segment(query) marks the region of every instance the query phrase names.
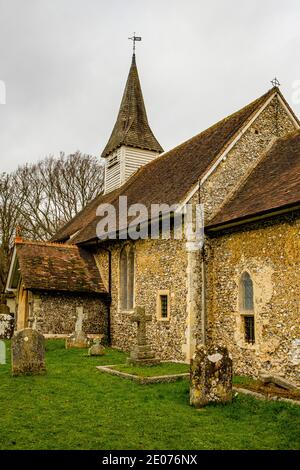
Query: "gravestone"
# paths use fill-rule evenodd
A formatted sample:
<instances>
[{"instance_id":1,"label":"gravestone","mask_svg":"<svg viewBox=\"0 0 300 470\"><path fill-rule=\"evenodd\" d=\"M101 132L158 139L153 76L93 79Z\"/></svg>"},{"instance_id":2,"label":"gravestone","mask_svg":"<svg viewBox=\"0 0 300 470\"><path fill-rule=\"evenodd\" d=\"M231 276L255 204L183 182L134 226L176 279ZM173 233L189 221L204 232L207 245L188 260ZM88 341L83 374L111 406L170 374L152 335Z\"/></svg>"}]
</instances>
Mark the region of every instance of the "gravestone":
<instances>
[{"instance_id":1,"label":"gravestone","mask_svg":"<svg viewBox=\"0 0 300 470\"><path fill-rule=\"evenodd\" d=\"M137 323L137 342L130 355L130 358L128 359L128 363L134 365L152 365L157 364L160 362L154 355L149 344L147 343L146 328L146 323L152 321L152 316L145 314L145 307L136 307L135 312L131 318L132 322Z\"/></svg>"},{"instance_id":2,"label":"gravestone","mask_svg":"<svg viewBox=\"0 0 300 470\"><path fill-rule=\"evenodd\" d=\"M10 314L10 310L6 303L0 303L0 339L9 339L12 337L14 329L14 318L15 317Z\"/></svg>"},{"instance_id":3,"label":"gravestone","mask_svg":"<svg viewBox=\"0 0 300 470\"><path fill-rule=\"evenodd\" d=\"M12 375L39 374L45 372L45 368L44 353L45 353L44 336L36 330L30 328L26 328L15 333L12 339L11 345L12 349L11 359L12 361Z\"/></svg>"},{"instance_id":4,"label":"gravestone","mask_svg":"<svg viewBox=\"0 0 300 470\"><path fill-rule=\"evenodd\" d=\"M105 347L101 344L101 340L100 339L96 339L94 342L94 343L90 348L88 352L88 355L93 356L101 356L105 355Z\"/></svg>"},{"instance_id":5,"label":"gravestone","mask_svg":"<svg viewBox=\"0 0 300 470\"><path fill-rule=\"evenodd\" d=\"M228 352L227 348L221 347L213 347L208 349L202 345L197 347L196 352L191 362L190 402L190 404L196 407L202 407L210 403L224 403L232 401L232 360Z\"/></svg>"},{"instance_id":6,"label":"gravestone","mask_svg":"<svg viewBox=\"0 0 300 470\"><path fill-rule=\"evenodd\" d=\"M75 325L75 330L67 339L66 337L65 346L66 349L75 348L79 349L83 348L87 348L90 346L90 342L87 336L83 330L83 324L84 316L83 307L79 307L76 309L77 315L77 319Z\"/></svg>"},{"instance_id":7,"label":"gravestone","mask_svg":"<svg viewBox=\"0 0 300 470\"><path fill-rule=\"evenodd\" d=\"M6 346L4 342L5 341L0 341L0 365L6 364Z\"/></svg>"}]
</instances>

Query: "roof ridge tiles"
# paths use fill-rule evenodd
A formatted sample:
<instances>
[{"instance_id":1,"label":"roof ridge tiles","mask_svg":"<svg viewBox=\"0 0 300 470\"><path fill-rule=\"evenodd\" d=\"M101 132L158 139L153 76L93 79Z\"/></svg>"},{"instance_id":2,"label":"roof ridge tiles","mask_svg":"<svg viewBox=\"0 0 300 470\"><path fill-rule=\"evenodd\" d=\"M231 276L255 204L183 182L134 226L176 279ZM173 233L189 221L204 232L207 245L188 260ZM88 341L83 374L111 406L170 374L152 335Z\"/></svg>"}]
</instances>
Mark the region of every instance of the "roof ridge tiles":
<instances>
[{"instance_id":1,"label":"roof ridge tiles","mask_svg":"<svg viewBox=\"0 0 300 470\"><path fill-rule=\"evenodd\" d=\"M34 245L43 246L64 248L73 249L78 249L77 245L67 244L63 242L53 242L38 240L32 240L24 239L18 236L15 240L15 244L18 245Z\"/></svg>"},{"instance_id":2,"label":"roof ridge tiles","mask_svg":"<svg viewBox=\"0 0 300 470\"><path fill-rule=\"evenodd\" d=\"M248 220L254 216L265 213L275 211L288 206L292 207L300 203L300 128L284 136L277 138L248 176L241 187L239 187L232 197L226 201L226 202L209 222L207 226L208 229L226 226L240 220Z\"/></svg>"},{"instance_id":3,"label":"roof ridge tiles","mask_svg":"<svg viewBox=\"0 0 300 470\"><path fill-rule=\"evenodd\" d=\"M218 159L221 153L225 151L260 110L277 95L282 96L280 91L275 88L271 88L264 94L237 111L227 116L203 131L172 149L160 155L136 171L125 184L110 194L98 198L56 234L52 240L66 240L71 235L77 233L71 242L75 244L80 244L96 238L96 226L99 219L96 215L95 205L107 202L116 205L119 196L124 195L128 197L128 204L138 202L148 206L154 203L164 202L171 205L182 201L195 185L212 167Z\"/></svg>"}]
</instances>

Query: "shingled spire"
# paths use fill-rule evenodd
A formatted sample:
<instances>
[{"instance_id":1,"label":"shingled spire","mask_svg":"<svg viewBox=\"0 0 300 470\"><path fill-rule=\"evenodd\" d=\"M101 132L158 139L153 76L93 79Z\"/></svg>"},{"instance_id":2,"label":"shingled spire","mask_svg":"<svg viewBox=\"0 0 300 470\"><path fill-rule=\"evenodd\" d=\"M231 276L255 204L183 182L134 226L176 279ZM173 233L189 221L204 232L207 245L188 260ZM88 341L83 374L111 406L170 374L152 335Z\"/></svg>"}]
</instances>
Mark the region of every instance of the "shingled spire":
<instances>
[{"instance_id":1,"label":"shingled spire","mask_svg":"<svg viewBox=\"0 0 300 470\"><path fill-rule=\"evenodd\" d=\"M133 54L132 61L125 89L116 122L108 142L101 156L106 159L105 192L108 192L122 185L131 175L135 171L141 166L147 163L164 151L153 134L149 125L136 64L135 54ZM116 166L119 162L119 173ZM108 171L113 167L113 171Z\"/></svg>"},{"instance_id":2,"label":"shingled spire","mask_svg":"<svg viewBox=\"0 0 300 470\"><path fill-rule=\"evenodd\" d=\"M135 54L133 54L132 61L118 116L110 138L102 154L102 158L106 156L122 145L131 146L137 148L144 149L156 152L161 153L163 150L151 131L148 121L136 63Z\"/></svg>"}]
</instances>

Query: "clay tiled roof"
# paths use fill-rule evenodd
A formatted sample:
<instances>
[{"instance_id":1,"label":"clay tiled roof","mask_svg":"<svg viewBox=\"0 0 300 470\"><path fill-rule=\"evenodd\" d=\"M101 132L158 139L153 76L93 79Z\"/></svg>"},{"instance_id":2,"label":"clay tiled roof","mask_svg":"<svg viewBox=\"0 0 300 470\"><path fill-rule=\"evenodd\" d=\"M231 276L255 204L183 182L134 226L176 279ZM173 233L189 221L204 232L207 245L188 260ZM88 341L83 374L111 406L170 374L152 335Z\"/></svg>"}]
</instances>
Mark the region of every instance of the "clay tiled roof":
<instances>
[{"instance_id":1,"label":"clay tiled roof","mask_svg":"<svg viewBox=\"0 0 300 470\"><path fill-rule=\"evenodd\" d=\"M25 289L39 290L77 292L78 293L90 293L105 294L106 292L100 275L93 256L89 252L74 245L68 245L37 242L18 240L16 243L16 251L20 272Z\"/></svg>"},{"instance_id":2,"label":"clay tiled roof","mask_svg":"<svg viewBox=\"0 0 300 470\"><path fill-rule=\"evenodd\" d=\"M150 128L148 121L141 88L135 58L133 54L132 62L122 100L116 122L109 140L101 156L105 157L119 147L123 145L154 151L160 153L164 151L154 136Z\"/></svg>"},{"instance_id":3,"label":"clay tiled roof","mask_svg":"<svg viewBox=\"0 0 300 470\"><path fill-rule=\"evenodd\" d=\"M53 236L51 241L65 241L71 236L80 231L84 227L88 225L95 219L97 207L101 204L108 203L113 203L116 197L120 193L120 189L111 192L106 195L99 195L84 208L72 219L65 225Z\"/></svg>"},{"instance_id":4,"label":"clay tiled roof","mask_svg":"<svg viewBox=\"0 0 300 470\"><path fill-rule=\"evenodd\" d=\"M117 207L119 195L124 195L128 197L128 205L136 203L145 204L148 208L153 203L165 203L169 205L182 202L188 193L211 166L222 152L226 149L246 124L267 101L273 95L280 92L274 87L261 97L239 111L222 120L208 129L142 167L119 189L105 196L100 196L96 199L76 217L59 231L53 239L58 241L65 240L72 235L79 232L72 240L72 243L82 243L96 238L96 227L99 219L96 215L96 209L99 204L109 202Z\"/></svg>"},{"instance_id":5,"label":"clay tiled roof","mask_svg":"<svg viewBox=\"0 0 300 470\"><path fill-rule=\"evenodd\" d=\"M290 206L300 205L300 129L285 137L277 140L261 162L256 167L250 175L243 186L225 206L220 211L211 222L208 228L220 226L226 224L248 219L260 215L280 210Z\"/></svg>"}]
</instances>

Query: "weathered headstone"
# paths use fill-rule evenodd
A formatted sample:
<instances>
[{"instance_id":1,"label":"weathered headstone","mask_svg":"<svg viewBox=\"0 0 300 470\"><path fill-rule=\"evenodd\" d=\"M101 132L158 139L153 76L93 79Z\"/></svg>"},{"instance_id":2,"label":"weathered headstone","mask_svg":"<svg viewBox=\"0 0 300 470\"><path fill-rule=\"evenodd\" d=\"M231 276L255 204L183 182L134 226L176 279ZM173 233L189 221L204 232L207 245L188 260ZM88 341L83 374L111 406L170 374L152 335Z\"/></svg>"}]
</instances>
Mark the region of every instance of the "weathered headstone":
<instances>
[{"instance_id":1,"label":"weathered headstone","mask_svg":"<svg viewBox=\"0 0 300 470\"><path fill-rule=\"evenodd\" d=\"M158 364L160 361L157 359L152 351L150 346L147 342L146 329L146 323L152 321L152 316L145 314L145 307L136 307L135 312L131 319L133 322L137 323L137 342L130 355L130 357L128 360L129 363L135 365L151 365Z\"/></svg>"},{"instance_id":2,"label":"weathered headstone","mask_svg":"<svg viewBox=\"0 0 300 470\"><path fill-rule=\"evenodd\" d=\"M10 310L6 303L0 303L0 339L9 339L12 337L14 329L14 317L10 314Z\"/></svg>"},{"instance_id":3,"label":"weathered headstone","mask_svg":"<svg viewBox=\"0 0 300 470\"><path fill-rule=\"evenodd\" d=\"M191 362L190 404L196 407L202 407L210 403L225 403L232 400L232 360L226 348L222 347L213 347L208 349L201 345L196 348L196 352Z\"/></svg>"},{"instance_id":4,"label":"weathered headstone","mask_svg":"<svg viewBox=\"0 0 300 470\"><path fill-rule=\"evenodd\" d=\"M96 339L94 342L94 343L90 348L88 352L89 355L92 356L101 356L105 355L105 347L101 344L101 340L100 339Z\"/></svg>"},{"instance_id":5,"label":"weathered headstone","mask_svg":"<svg viewBox=\"0 0 300 470\"><path fill-rule=\"evenodd\" d=\"M29 328L27 328L19 331L13 336L11 345L12 349L12 353L11 357L12 361L12 375L38 374L45 372L45 367L44 352L45 354L44 336L36 330Z\"/></svg>"},{"instance_id":6,"label":"weathered headstone","mask_svg":"<svg viewBox=\"0 0 300 470\"><path fill-rule=\"evenodd\" d=\"M0 341L0 364L6 364L6 347L4 341Z\"/></svg>"},{"instance_id":7,"label":"weathered headstone","mask_svg":"<svg viewBox=\"0 0 300 470\"><path fill-rule=\"evenodd\" d=\"M81 307L76 308L77 314L77 319L75 325L75 330L67 339L66 337L65 346L66 349L73 348L81 349L82 348L87 348L90 346L90 342L87 336L83 330L83 325L84 315L83 308Z\"/></svg>"}]
</instances>

